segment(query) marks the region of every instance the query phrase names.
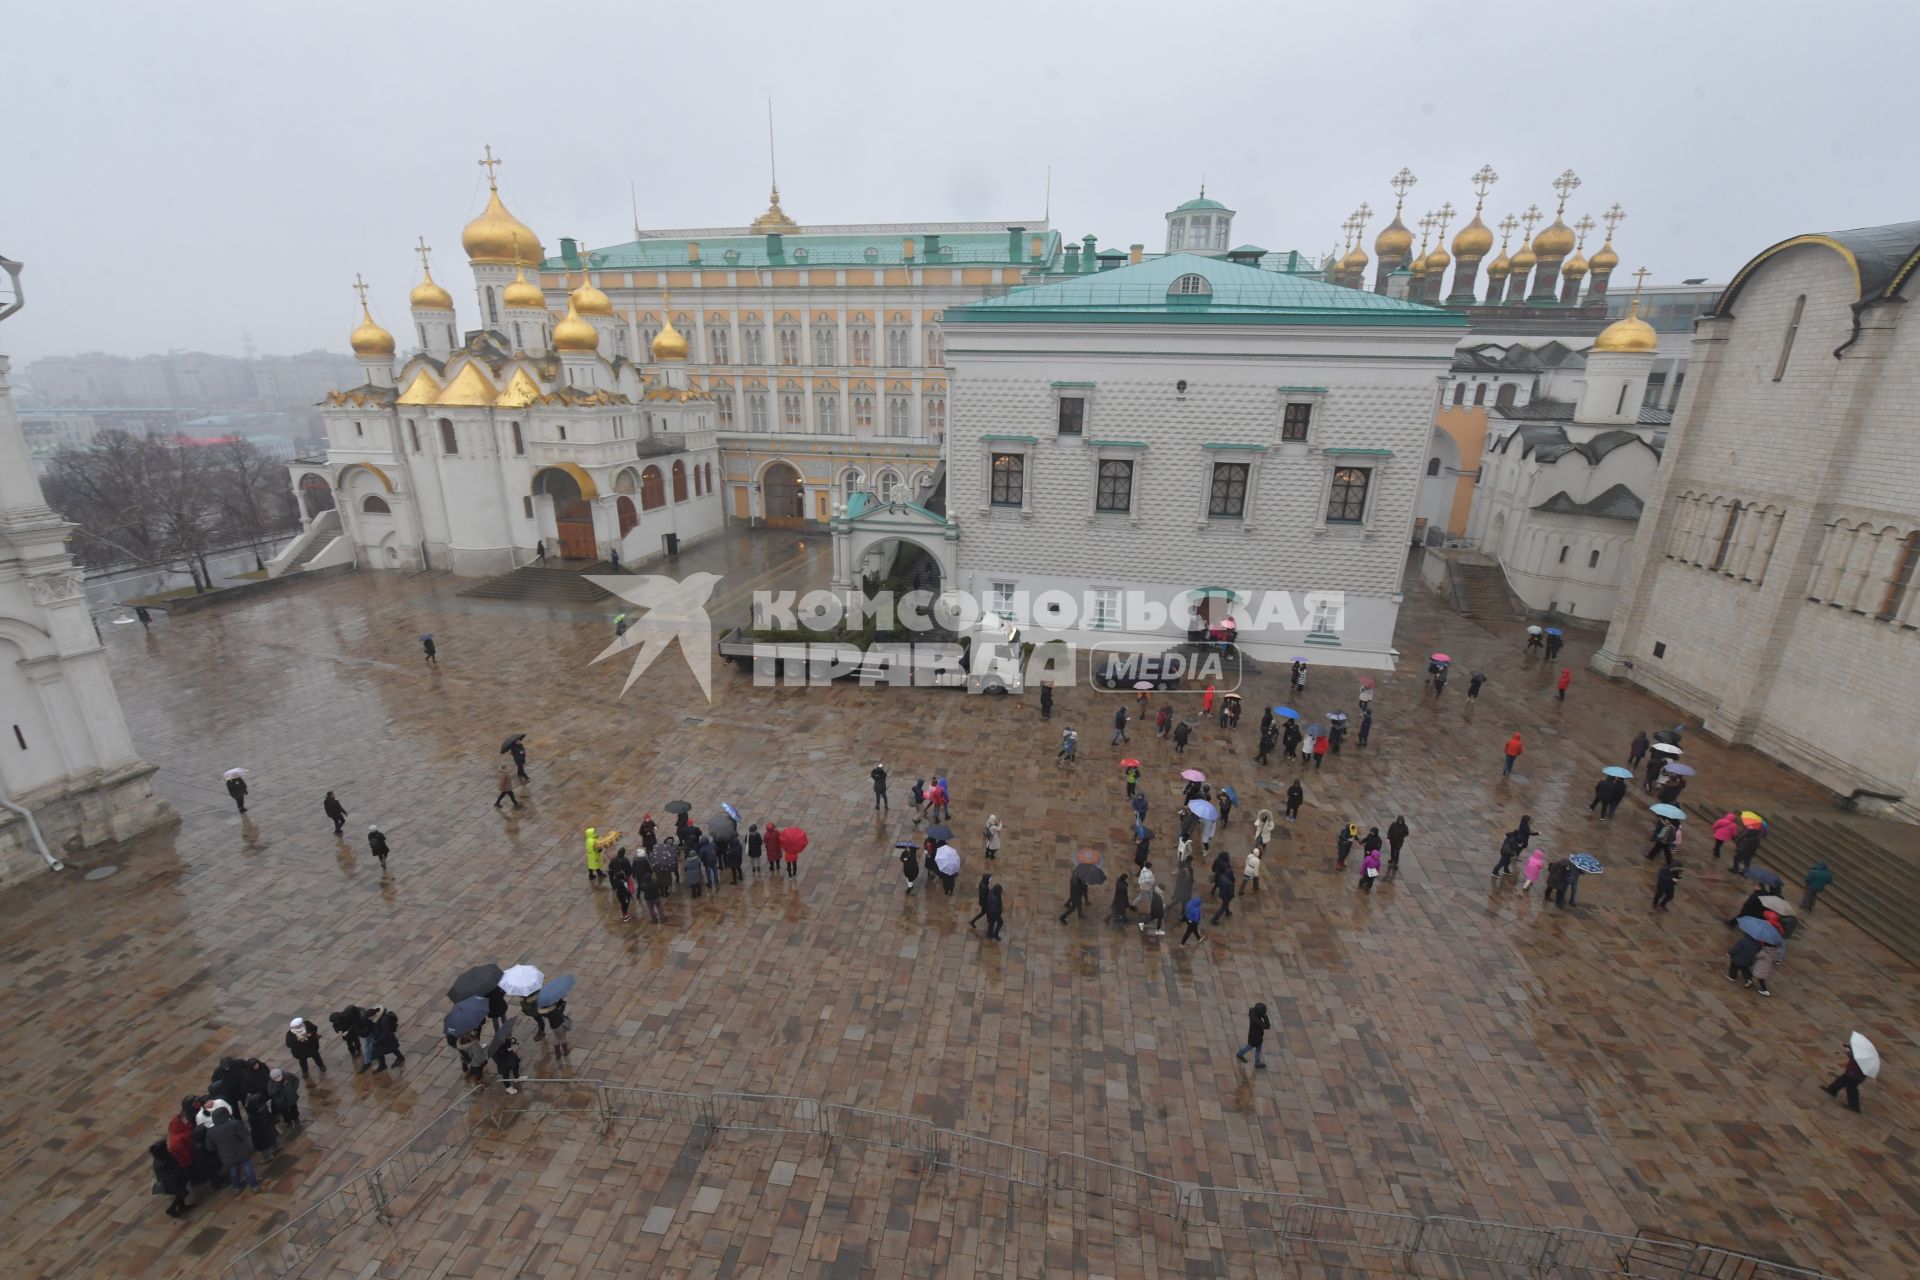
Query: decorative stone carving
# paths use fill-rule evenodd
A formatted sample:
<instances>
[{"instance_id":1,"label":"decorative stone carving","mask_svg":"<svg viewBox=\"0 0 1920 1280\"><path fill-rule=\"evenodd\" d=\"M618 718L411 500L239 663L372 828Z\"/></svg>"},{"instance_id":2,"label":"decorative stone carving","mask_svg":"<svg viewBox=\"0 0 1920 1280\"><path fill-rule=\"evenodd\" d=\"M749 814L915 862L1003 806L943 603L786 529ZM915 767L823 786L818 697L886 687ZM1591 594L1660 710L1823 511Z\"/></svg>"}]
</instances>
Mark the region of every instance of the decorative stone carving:
<instances>
[{"instance_id":1,"label":"decorative stone carving","mask_svg":"<svg viewBox=\"0 0 1920 1280\"><path fill-rule=\"evenodd\" d=\"M34 603L41 605L51 605L61 603L84 595L84 575L77 571L64 571L28 579L28 583Z\"/></svg>"}]
</instances>

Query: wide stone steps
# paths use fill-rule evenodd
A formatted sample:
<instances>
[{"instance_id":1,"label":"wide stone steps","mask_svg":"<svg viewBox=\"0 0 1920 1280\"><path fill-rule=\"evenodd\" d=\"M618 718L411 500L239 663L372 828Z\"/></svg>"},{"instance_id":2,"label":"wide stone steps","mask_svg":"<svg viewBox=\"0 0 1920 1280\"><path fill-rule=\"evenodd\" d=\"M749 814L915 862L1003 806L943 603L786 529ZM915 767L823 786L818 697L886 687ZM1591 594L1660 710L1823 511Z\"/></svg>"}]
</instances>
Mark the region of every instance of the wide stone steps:
<instances>
[{"instance_id":1,"label":"wide stone steps","mask_svg":"<svg viewBox=\"0 0 1920 1280\"><path fill-rule=\"evenodd\" d=\"M587 579L587 574L609 574L615 571L606 561L598 561L580 569L545 566L528 566L484 580L460 592L462 597L522 602L591 604L610 599L612 594Z\"/></svg>"},{"instance_id":2,"label":"wide stone steps","mask_svg":"<svg viewBox=\"0 0 1920 1280\"><path fill-rule=\"evenodd\" d=\"M1486 619L1511 619L1515 613L1503 571L1498 566L1460 563L1455 566L1465 590L1468 616Z\"/></svg>"},{"instance_id":3,"label":"wide stone steps","mask_svg":"<svg viewBox=\"0 0 1920 1280\"><path fill-rule=\"evenodd\" d=\"M1815 918L1830 911L1844 918L1903 958L1920 964L1920 830L1891 822L1857 826L1851 821L1804 813L1779 816L1766 812L1769 828L1755 862L1775 871L1792 884L1804 884L1805 875L1816 862L1825 861L1836 879L1819 899ZM1687 850L1694 867L1702 866L1701 855L1711 851L1710 827L1726 810L1690 803L1697 821L1688 836ZM1904 855L1896 850L1903 842L1908 852ZM1723 859L1730 857L1730 846L1722 851Z\"/></svg>"},{"instance_id":4,"label":"wide stone steps","mask_svg":"<svg viewBox=\"0 0 1920 1280\"><path fill-rule=\"evenodd\" d=\"M335 534L314 538L287 566L283 573L297 572L304 568L332 542L339 534Z\"/></svg>"}]
</instances>

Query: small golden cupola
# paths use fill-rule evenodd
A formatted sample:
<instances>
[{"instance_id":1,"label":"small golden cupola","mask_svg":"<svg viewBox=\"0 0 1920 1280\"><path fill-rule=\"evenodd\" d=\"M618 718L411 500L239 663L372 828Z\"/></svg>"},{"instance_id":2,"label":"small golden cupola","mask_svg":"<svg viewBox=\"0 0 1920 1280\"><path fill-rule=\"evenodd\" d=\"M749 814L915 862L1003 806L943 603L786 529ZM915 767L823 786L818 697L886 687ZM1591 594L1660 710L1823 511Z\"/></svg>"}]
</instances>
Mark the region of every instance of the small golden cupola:
<instances>
[{"instance_id":1,"label":"small golden cupola","mask_svg":"<svg viewBox=\"0 0 1920 1280\"><path fill-rule=\"evenodd\" d=\"M373 320L367 307L365 297L367 285L356 275L355 288L359 295L362 308L362 322L350 333L350 346L355 354L362 357L390 357L395 353L396 346L393 334Z\"/></svg>"},{"instance_id":2,"label":"small golden cupola","mask_svg":"<svg viewBox=\"0 0 1920 1280\"><path fill-rule=\"evenodd\" d=\"M552 340L555 350L565 352L596 352L598 347L599 335L593 325L580 317L570 297L566 316L554 327Z\"/></svg>"},{"instance_id":3,"label":"small golden cupola","mask_svg":"<svg viewBox=\"0 0 1920 1280\"><path fill-rule=\"evenodd\" d=\"M453 310L453 302L450 294L431 277L429 256L431 251L421 236L415 250L422 257L423 279L410 291L410 305L411 309Z\"/></svg>"},{"instance_id":4,"label":"small golden cupola","mask_svg":"<svg viewBox=\"0 0 1920 1280\"><path fill-rule=\"evenodd\" d=\"M1577 235L1576 244L1572 254L1562 266L1562 278L1566 280L1577 281L1585 276L1589 269L1589 261L1583 256L1584 242L1587 235L1595 224L1591 217L1584 216L1574 225Z\"/></svg>"},{"instance_id":5,"label":"small golden cupola","mask_svg":"<svg viewBox=\"0 0 1920 1280\"><path fill-rule=\"evenodd\" d=\"M690 349L685 336L673 325L670 309L670 294L663 295L662 328L652 341L650 348L653 359L657 362L674 361L686 361Z\"/></svg>"},{"instance_id":6,"label":"small golden cupola","mask_svg":"<svg viewBox=\"0 0 1920 1280\"><path fill-rule=\"evenodd\" d=\"M528 279L524 267L517 269L515 279L507 285L502 295L504 306L510 309L528 309L545 310L546 304L545 296L540 287Z\"/></svg>"},{"instance_id":7,"label":"small golden cupola","mask_svg":"<svg viewBox=\"0 0 1920 1280\"><path fill-rule=\"evenodd\" d=\"M1595 340L1592 351L1608 353L1647 353L1658 349L1658 333L1645 321L1637 316L1640 299L1640 288L1638 282L1627 315L1603 329ZM1645 273L1643 268L1639 274L1643 281Z\"/></svg>"},{"instance_id":8,"label":"small golden cupola","mask_svg":"<svg viewBox=\"0 0 1920 1280\"><path fill-rule=\"evenodd\" d=\"M538 236L509 212L500 199L493 170L501 162L492 156L488 145L485 157L478 163L487 170L490 191L487 204L481 214L468 223L462 232L461 241L471 263L527 266L538 267Z\"/></svg>"},{"instance_id":9,"label":"small golden cupola","mask_svg":"<svg viewBox=\"0 0 1920 1280\"><path fill-rule=\"evenodd\" d=\"M777 182L771 187L769 208L750 223L750 232L757 234L776 232L784 233L799 232L800 226L781 209Z\"/></svg>"},{"instance_id":10,"label":"small golden cupola","mask_svg":"<svg viewBox=\"0 0 1920 1280\"><path fill-rule=\"evenodd\" d=\"M571 292L570 299L573 307L581 316L612 317L613 309L609 296L592 284L589 272L590 260L585 249L581 248L580 254L582 265L582 280L579 286Z\"/></svg>"}]
</instances>

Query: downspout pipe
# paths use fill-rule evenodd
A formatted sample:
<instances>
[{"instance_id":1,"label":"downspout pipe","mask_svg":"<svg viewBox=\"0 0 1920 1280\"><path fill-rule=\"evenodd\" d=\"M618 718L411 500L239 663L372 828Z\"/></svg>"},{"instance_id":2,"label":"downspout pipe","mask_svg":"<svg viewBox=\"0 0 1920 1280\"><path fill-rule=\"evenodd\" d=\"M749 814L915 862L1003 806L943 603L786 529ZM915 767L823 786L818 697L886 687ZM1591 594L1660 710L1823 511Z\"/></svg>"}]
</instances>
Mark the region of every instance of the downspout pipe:
<instances>
[{"instance_id":1,"label":"downspout pipe","mask_svg":"<svg viewBox=\"0 0 1920 1280\"><path fill-rule=\"evenodd\" d=\"M30 811L0 795L0 807L15 813L25 822L37 849L51 871L58 872L65 870L64 864L51 853L36 820Z\"/></svg>"}]
</instances>

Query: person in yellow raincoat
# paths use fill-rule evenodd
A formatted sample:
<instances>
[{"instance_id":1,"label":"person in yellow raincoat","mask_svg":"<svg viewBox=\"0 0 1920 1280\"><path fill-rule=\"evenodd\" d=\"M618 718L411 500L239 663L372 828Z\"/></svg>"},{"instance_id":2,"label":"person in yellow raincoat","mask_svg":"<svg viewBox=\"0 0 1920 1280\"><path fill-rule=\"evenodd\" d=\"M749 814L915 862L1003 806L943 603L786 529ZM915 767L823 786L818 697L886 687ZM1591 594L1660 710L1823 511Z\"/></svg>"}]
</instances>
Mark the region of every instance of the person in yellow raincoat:
<instances>
[{"instance_id":1,"label":"person in yellow raincoat","mask_svg":"<svg viewBox=\"0 0 1920 1280\"><path fill-rule=\"evenodd\" d=\"M588 881L590 885L605 879L604 860L595 828L590 827L585 830L585 843Z\"/></svg>"}]
</instances>

